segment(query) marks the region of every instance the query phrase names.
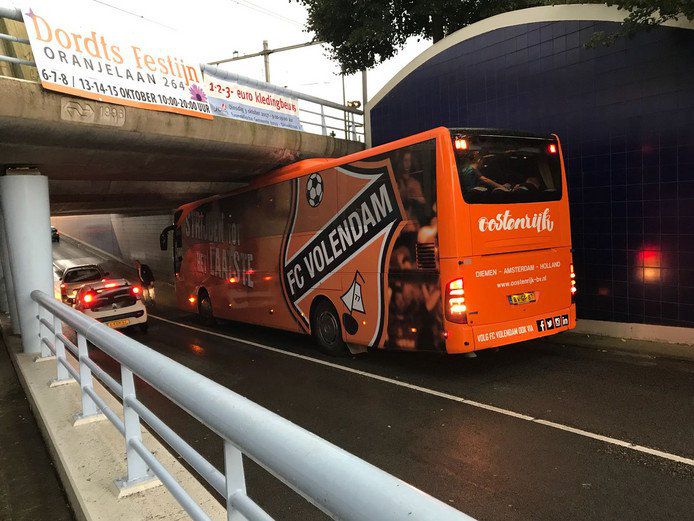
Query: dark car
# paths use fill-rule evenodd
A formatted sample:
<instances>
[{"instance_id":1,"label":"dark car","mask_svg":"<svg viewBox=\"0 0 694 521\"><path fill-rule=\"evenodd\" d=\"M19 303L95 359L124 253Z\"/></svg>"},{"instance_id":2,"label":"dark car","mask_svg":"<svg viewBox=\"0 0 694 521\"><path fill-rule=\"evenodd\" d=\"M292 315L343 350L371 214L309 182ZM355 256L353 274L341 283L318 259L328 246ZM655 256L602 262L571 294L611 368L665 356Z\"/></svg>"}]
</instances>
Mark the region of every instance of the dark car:
<instances>
[{"instance_id":1,"label":"dark car","mask_svg":"<svg viewBox=\"0 0 694 521\"><path fill-rule=\"evenodd\" d=\"M51 236L52 242L59 242L60 240L60 236L58 231L57 228L53 227L51 227Z\"/></svg>"}]
</instances>

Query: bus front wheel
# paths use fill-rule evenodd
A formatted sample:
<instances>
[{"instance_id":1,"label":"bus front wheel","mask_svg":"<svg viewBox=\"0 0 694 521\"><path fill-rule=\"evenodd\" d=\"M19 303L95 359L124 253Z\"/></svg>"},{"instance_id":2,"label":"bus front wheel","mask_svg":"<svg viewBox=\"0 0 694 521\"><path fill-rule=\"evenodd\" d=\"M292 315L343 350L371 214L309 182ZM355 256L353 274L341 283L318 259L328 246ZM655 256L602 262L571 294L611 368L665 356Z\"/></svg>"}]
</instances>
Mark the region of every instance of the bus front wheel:
<instances>
[{"instance_id":1,"label":"bus front wheel","mask_svg":"<svg viewBox=\"0 0 694 521\"><path fill-rule=\"evenodd\" d=\"M198 311L201 321L206 325L211 326L217 324L214 317L213 310L211 300L207 292L203 290L200 293L198 301Z\"/></svg>"},{"instance_id":2,"label":"bus front wheel","mask_svg":"<svg viewBox=\"0 0 694 521\"><path fill-rule=\"evenodd\" d=\"M346 353L346 346L343 339L339 318L332 304L326 300L321 300L316 306L313 314L312 327L312 333L322 352L333 355L340 355Z\"/></svg>"}]
</instances>

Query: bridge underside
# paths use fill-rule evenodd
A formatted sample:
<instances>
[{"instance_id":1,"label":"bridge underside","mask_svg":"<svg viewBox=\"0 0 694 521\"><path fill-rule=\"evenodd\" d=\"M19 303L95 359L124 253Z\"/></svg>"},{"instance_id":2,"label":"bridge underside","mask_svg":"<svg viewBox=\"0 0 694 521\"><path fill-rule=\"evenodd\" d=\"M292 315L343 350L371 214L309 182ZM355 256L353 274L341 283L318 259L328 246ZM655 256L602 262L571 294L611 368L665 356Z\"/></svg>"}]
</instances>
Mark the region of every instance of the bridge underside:
<instances>
[{"instance_id":1,"label":"bridge underside","mask_svg":"<svg viewBox=\"0 0 694 521\"><path fill-rule=\"evenodd\" d=\"M223 118L208 120L93 101L46 91L37 83L0 76L0 168L35 167L50 179L52 214L59 215L101 213L138 213L170 210L180 204L213 194L226 192L256 176L273 168L301 159L313 157L337 157L363 149L362 143Z\"/></svg>"}]
</instances>

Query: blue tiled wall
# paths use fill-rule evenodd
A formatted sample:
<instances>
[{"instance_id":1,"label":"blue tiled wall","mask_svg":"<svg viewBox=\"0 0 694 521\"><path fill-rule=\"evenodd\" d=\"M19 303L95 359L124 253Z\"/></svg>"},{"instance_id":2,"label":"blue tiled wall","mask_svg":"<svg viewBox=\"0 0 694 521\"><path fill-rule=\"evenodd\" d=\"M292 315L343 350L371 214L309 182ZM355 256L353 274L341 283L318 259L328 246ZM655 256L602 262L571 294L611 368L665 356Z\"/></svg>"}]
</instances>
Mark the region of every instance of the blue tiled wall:
<instances>
[{"instance_id":1,"label":"blue tiled wall","mask_svg":"<svg viewBox=\"0 0 694 521\"><path fill-rule=\"evenodd\" d=\"M581 318L694 327L694 30L661 27L607 48L585 49L584 44L596 30L613 31L617 24L605 22L556 22L529 24L495 30L451 47L426 62L402 81L371 109L372 140L375 145L437 126L498 127L558 134L563 144L568 177L575 265L579 282L578 313Z\"/></svg>"}]
</instances>

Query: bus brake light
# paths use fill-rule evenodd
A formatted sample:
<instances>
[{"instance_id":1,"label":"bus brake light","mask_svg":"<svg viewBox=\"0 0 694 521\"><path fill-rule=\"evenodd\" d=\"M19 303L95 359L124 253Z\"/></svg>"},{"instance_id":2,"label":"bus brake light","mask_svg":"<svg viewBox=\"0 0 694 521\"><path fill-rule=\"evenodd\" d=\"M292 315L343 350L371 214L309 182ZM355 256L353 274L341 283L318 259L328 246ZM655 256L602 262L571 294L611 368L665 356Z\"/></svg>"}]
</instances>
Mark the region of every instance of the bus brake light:
<instances>
[{"instance_id":1,"label":"bus brake light","mask_svg":"<svg viewBox=\"0 0 694 521\"><path fill-rule=\"evenodd\" d=\"M458 278L448 283L446 287L446 317L449 321L463 324L467 323L467 308L465 302L463 283L463 278Z\"/></svg>"}]
</instances>

